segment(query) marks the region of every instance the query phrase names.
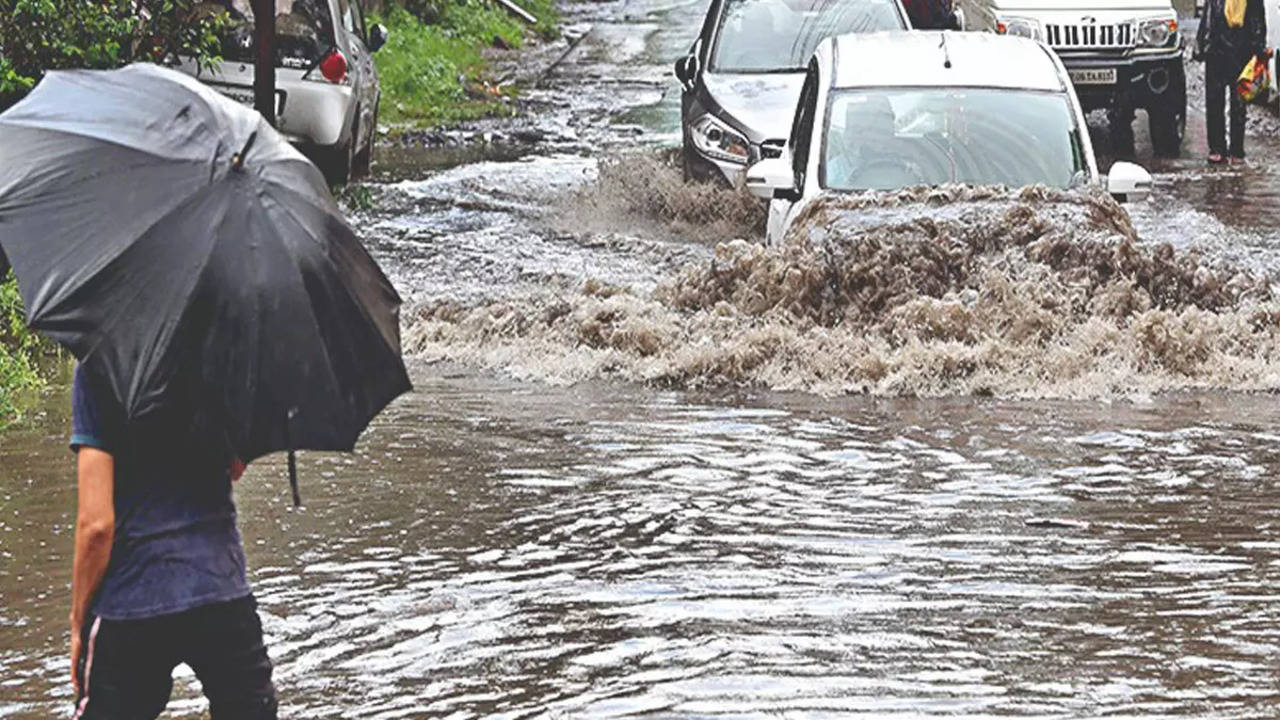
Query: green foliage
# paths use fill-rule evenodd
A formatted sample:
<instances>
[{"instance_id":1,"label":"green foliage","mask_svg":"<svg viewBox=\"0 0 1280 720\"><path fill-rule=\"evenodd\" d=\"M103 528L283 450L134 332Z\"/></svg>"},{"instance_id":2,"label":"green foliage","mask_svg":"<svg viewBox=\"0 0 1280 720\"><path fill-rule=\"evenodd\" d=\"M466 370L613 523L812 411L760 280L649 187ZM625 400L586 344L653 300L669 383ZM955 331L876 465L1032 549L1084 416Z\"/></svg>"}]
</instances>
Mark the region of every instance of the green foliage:
<instances>
[{"instance_id":1,"label":"green foliage","mask_svg":"<svg viewBox=\"0 0 1280 720\"><path fill-rule=\"evenodd\" d=\"M331 189L335 198L349 211L364 212L372 210L374 206L374 200L373 193L369 186L359 182L335 187Z\"/></svg>"},{"instance_id":2,"label":"green foliage","mask_svg":"<svg viewBox=\"0 0 1280 720\"><path fill-rule=\"evenodd\" d=\"M208 64L219 50L218 31L226 15L210 9L219 7L201 0L3 0L0 18L0 110L22 98L48 70L78 68L107 69L138 61L164 62L185 54Z\"/></svg>"},{"instance_id":3,"label":"green foliage","mask_svg":"<svg viewBox=\"0 0 1280 720\"><path fill-rule=\"evenodd\" d=\"M384 15L374 19L388 26L390 36L387 45L376 55L383 93L382 117L389 121L425 125L457 121L501 112L506 92L483 83L485 60L481 51L499 39L509 47L521 47L529 27L489 0L407 0L406 7L390 6ZM551 0L520 0L520 4L540 19L536 30L547 36L553 35L559 22Z\"/></svg>"},{"instance_id":4,"label":"green foliage","mask_svg":"<svg viewBox=\"0 0 1280 720\"><path fill-rule=\"evenodd\" d=\"M18 294L17 286L11 274L7 274L0 284L0 430L17 421L20 417L22 394L43 388L45 381L38 364L38 357L49 350L47 343L29 331L26 326L22 302Z\"/></svg>"}]
</instances>

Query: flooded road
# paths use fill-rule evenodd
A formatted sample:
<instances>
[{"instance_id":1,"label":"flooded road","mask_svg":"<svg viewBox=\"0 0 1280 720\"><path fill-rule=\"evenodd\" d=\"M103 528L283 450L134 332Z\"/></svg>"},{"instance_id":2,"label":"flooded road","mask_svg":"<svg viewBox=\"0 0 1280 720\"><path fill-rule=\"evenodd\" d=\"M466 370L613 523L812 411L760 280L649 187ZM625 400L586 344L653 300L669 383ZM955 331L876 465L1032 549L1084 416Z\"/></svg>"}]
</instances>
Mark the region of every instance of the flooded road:
<instances>
[{"instance_id":1,"label":"flooded road","mask_svg":"<svg viewBox=\"0 0 1280 720\"><path fill-rule=\"evenodd\" d=\"M242 528L286 717L328 718L956 716L1264 718L1280 715L1280 419L1274 396L1217 390L1150 394L1123 384L1086 401L851 396L604 380L628 362L641 370L669 337L659 313L620 315L688 266L707 267L719 243L744 234L699 207L732 208L730 196L692 196L654 164L622 166L654 182L607 184L609 152L663 147L678 138L678 107L668 69L702 19L701 2L570 5L566 20L586 34L528 95L541 107L535 141L383 154L369 209L354 213L371 247L407 299L406 332L423 352L411 365L416 389L377 420L353 456L302 456L303 512L292 511L281 460L255 464L237 488ZM0 436L0 718L69 716L64 654L74 496L64 391L31 426ZM1194 114L1186 159L1153 164L1139 134L1139 159L1157 171L1158 197L1130 210L1142 252L1161 242L1276 279L1280 237L1270 213L1241 213L1240 194L1276 198L1276 141L1251 137L1252 166L1218 171L1202 166L1203 118ZM576 317L587 353L532 356L528 326ZM708 327L762 333L771 320L711 305ZM197 682L184 667L168 717L203 717ZM467 352L444 331L452 326L484 340L487 352ZM681 361L696 367L711 349L689 340ZM1085 380L1104 385L1129 369L1105 366ZM1257 387L1280 382L1245 367ZM901 372L933 373L924 361Z\"/></svg>"}]
</instances>

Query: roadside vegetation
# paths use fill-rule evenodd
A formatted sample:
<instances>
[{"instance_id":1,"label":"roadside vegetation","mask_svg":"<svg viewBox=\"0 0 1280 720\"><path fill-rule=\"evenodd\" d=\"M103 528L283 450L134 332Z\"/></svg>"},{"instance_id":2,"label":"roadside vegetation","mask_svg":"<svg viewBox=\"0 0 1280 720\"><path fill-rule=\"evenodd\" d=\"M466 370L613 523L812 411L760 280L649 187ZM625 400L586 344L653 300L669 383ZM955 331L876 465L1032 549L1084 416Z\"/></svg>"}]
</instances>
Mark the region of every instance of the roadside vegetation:
<instances>
[{"instance_id":1,"label":"roadside vegetation","mask_svg":"<svg viewBox=\"0 0 1280 720\"><path fill-rule=\"evenodd\" d=\"M57 365L49 360L58 354L52 344L29 331L26 325L22 303L12 274L7 272L0 282L0 431L21 420L23 411L36 396L36 392L44 387Z\"/></svg>"},{"instance_id":2,"label":"roadside vegetation","mask_svg":"<svg viewBox=\"0 0 1280 720\"><path fill-rule=\"evenodd\" d=\"M218 31L221 20L219 16L202 11L200 0L99 0L95 2L67 2L63 0L13 0L0 19L0 110L23 98L48 70L75 68L106 69L122 66L135 61L158 61L185 55L208 62L219 50Z\"/></svg>"},{"instance_id":3,"label":"roadside vegetation","mask_svg":"<svg viewBox=\"0 0 1280 720\"><path fill-rule=\"evenodd\" d=\"M137 61L158 61L184 54L209 63L218 51L219 16L200 12L201 0L98 0L94 2L68 2L64 0L11 0L0 13L0 111L21 100L49 70L76 68L109 69ZM59 371L58 350L26 328L22 303L11 273L6 270L0 280L0 429L13 425L38 396L38 392Z\"/></svg>"},{"instance_id":4,"label":"roadside vegetation","mask_svg":"<svg viewBox=\"0 0 1280 720\"><path fill-rule=\"evenodd\" d=\"M391 34L386 46L376 55L383 93L381 120L404 129L428 127L506 113L514 89L500 86L487 73L486 47L520 48L529 36L555 37L560 22L552 0L520 0L519 5L538 19L537 25L530 26L490 0L411 0L403 5L389 5L372 19L387 26Z\"/></svg>"}]
</instances>

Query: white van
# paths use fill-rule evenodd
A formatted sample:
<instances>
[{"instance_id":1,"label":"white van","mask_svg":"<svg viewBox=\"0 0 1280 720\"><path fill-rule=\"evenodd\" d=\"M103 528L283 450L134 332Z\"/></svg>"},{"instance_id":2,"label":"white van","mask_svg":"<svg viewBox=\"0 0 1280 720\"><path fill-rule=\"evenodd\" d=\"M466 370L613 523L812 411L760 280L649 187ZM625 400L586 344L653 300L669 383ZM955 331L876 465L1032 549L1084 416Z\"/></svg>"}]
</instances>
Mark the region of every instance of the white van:
<instances>
[{"instance_id":1,"label":"white van","mask_svg":"<svg viewBox=\"0 0 1280 720\"><path fill-rule=\"evenodd\" d=\"M1113 144L1124 154L1132 151L1134 110L1146 110L1155 154L1174 157L1180 153L1186 125L1186 85L1183 61L1184 47L1177 16L1170 0L957 0L965 28L1029 38L1048 44L1058 54L1069 73L1084 110L1106 109L1110 120Z\"/></svg>"}]
</instances>

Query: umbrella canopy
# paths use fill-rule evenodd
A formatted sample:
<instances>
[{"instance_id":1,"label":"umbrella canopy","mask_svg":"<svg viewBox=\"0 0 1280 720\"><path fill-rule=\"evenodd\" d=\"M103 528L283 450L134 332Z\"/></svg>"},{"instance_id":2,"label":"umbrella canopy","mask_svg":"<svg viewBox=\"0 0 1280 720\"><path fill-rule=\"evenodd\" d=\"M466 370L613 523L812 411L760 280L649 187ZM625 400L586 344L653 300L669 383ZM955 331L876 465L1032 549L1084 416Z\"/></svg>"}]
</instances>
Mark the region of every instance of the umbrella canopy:
<instances>
[{"instance_id":1,"label":"umbrella canopy","mask_svg":"<svg viewBox=\"0 0 1280 720\"><path fill-rule=\"evenodd\" d=\"M64 345L107 385L130 422L186 402L194 425L224 434L230 449L246 462L280 449L350 450L372 417L410 386L401 355L397 293L344 220L319 171L253 110L235 103L185 75L150 65L135 65L120 70L51 72L27 98L0 115L0 252L12 263L31 327Z\"/></svg>"}]
</instances>

